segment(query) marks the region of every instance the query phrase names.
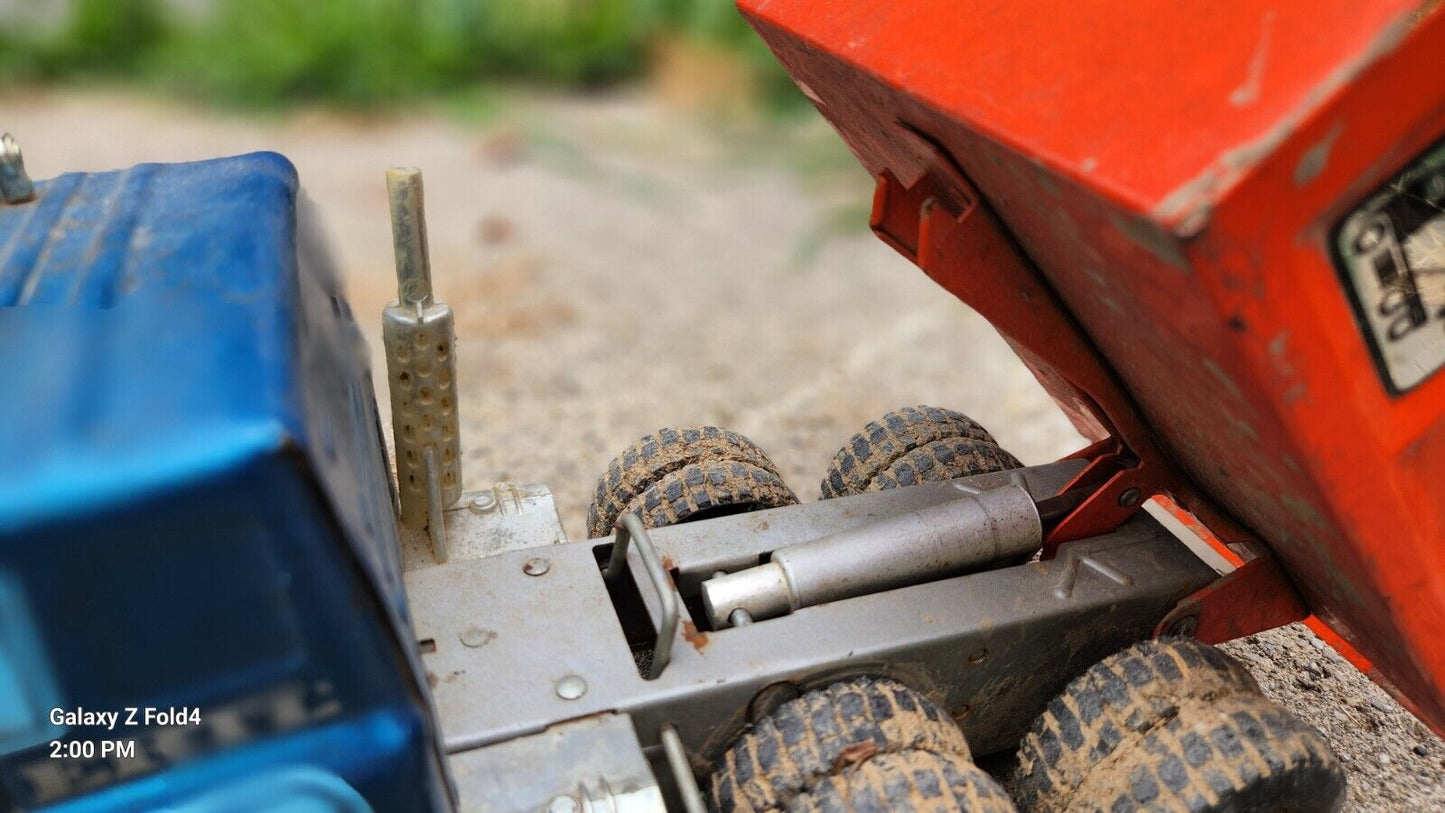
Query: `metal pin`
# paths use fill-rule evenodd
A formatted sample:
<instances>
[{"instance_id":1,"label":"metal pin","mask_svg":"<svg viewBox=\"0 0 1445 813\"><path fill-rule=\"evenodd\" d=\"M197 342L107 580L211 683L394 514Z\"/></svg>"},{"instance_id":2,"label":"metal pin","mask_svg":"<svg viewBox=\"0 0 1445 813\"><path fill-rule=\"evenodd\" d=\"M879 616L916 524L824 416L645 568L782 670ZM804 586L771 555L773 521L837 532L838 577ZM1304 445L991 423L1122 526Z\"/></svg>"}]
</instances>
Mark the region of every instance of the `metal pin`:
<instances>
[{"instance_id":1,"label":"metal pin","mask_svg":"<svg viewBox=\"0 0 1445 813\"><path fill-rule=\"evenodd\" d=\"M454 318L451 309L434 298L429 263L421 172L415 169L389 169L386 174L390 206L399 296L383 312L383 340L386 352L402 524L412 529L429 529L436 558L444 562L447 557L442 511L460 500L462 483L455 353Z\"/></svg>"},{"instance_id":2,"label":"metal pin","mask_svg":"<svg viewBox=\"0 0 1445 813\"><path fill-rule=\"evenodd\" d=\"M660 737L666 759L675 780L676 789L683 802L684 813L706 813L707 807L688 758L680 736L675 726L669 723L663 725L660 730Z\"/></svg>"},{"instance_id":3,"label":"metal pin","mask_svg":"<svg viewBox=\"0 0 1445 813\"><path fill-rule=\"evenodd\" d=\"M4 133L0 138L0 196L6 203L15 204L29 201L35 199L35 188L24 167L23 156L17 143L9 133Z\"/></svg>"},{"instance_id":4,"label":"metal pin","mask_svg":"<svg viewBox=\"0 0 1445 813\"><path fill-rule=\"evenodd\" d=\"M424 464L425 492L427 503L427 527L432 546L434 556L439 563L445 563L449 557L445 534L442 496L441 477L436 459L436 448L428 445L423 452Z\"/></svg>"}]
</instances>

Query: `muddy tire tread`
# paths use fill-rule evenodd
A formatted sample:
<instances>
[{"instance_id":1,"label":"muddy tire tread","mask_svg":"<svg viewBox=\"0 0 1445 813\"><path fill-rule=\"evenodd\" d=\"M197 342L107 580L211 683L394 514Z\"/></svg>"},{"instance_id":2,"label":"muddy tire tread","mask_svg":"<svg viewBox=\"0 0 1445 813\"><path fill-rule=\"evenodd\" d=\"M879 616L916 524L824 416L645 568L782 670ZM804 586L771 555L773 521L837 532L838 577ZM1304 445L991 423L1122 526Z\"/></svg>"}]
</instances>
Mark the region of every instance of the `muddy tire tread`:
<instances>
[{"instance_id":1,"label":"muddy tire tread","mask_svg":"<svg viewBox=\"0 0 1445 813\"><path fill-rule=\"evenodd\" d=\"M733 460L710 460L684 466L665 475L626 506L621 513L639 513L645 526L651 528L664 527L686 522L708 512L726 508L757 510L797 504L797 497L775 472L749 463Z\"/></svg>"},{"instance_id":2,"label":"muddy tire tread","mask_svg":"<svg viewBox=\"0 0 1445 813\"><path fill-rule=\"evenodd\" d=\"M972 475L1020 468L1022 464L1009 453L993 443L969 438L939 440L910 451L881 471L871 480L865 490L876 491L929 482L940 482Z\"/></svg>"},{"instance_id":3,"label":"muddy tire tread","mask_svg":"<svg viewBox=\"0 0 1445 813\"><path fill-rule=\"evenodd\" d=\"M992 778L966 758L920 750L909 750L877 756L820 781L808 791L793 798L786 807L787 813L976 813L1014 813L1015 809L1007 794Z\"/></svg>"},{"instance_id":4,"label":"muddy tire tread","mask_svg":"<svg viewBox=\"0 0 1445 813\"><path fill-rule=\"evenodd\" d=\"M1339 769L1320 735L1263 696L1248 670L1218 649L1185 637L1143 641L1094 665L1049 703L1021 744L1014 790L1020 809L1034 813L1054 813L1078 809L1226 811L1252 809L1233 806L1227 793L1268 792L1269 787L1248 785L1268 779L1267 769L1252 777L1235 773L1228 784L1220 778L1231 775L1228 760L1237 760L1240 752L1228 748L1215 754L1207 767L1197 737L1188 734L1203 725L1222 742L1254 742L1259 766L1275 766L1275 772L1312 771L1310 759L1319 759L1323 776ZM1256 722L1238 722L1234 734L1220 715L1240 710ZM1192 760L1204 766L1181 787L1179 766ZM1275 740L1260 736L1260 731L1277 733ZM1191 749L1185 763L1182 747Z\"/></svg>"},{"instance_id":5,"label":"muddy tire tread","mask_svg":"<svg viewBox=\"0 0 1445 813\"><path fill-rule=\"evenodd\" d=\"M1078 798L1094 800L1111 811L1171 810L1181 813L1245 813L1258 810L1319 811L1338 810L1344 800L1345 778L1329 745L1318 732L1263 696L1240 694L1215 702L1192 700L1182 705L1177 715L1149 732L1133 751L1094 772L1076 794Z\"/></svg>"},{"instance_id":6,"label":"muddy tire tread","mask_svg":"<svg viewBox=\"0 0 1445 813\"><path fill-rule=\"evenodd\" d=\"M964 414L948 409L921 405L899 409L869 423L841 448L829 465L821 485L822 498L827 499L890 487L886 481L875 482L880 475L913 451L944 440L972 440L998 448L997 441L985 428ZM955 477L987 472L968 470L961 462Z\"/></svg>"},{"instance_id":7,"label":"muddy tire tread","mask_svg":"<svg viewBox=\"0 0 1445 813\"><path fill-rule=\"evenodd\" d=\"M761 813L786 809L790 801L836 773L849 748L877 749L870 757L907 751L922 751L966 760L970 758L966 740L947 712L929 698L892 680L867 678L837 683L789 701L761 720L725 753L711 779L712 808L720 813Z\"/></svg>"},{"instance_id":8,"label":"muddy tire tread","mask_svg":"<svg viewBox=\"0 0 1445 813\"><path fill-rule=\"evenodd\" d=\"M712 461L736 461L746 463L777 475L776 466L761 448L743 435L716 426L692 426L661 429L640 439L611 461L597 483L587 517L588 537L598 538L610 535L616 520L641 495L668 475L687 466Z\"/></svg>"}]
</instances>

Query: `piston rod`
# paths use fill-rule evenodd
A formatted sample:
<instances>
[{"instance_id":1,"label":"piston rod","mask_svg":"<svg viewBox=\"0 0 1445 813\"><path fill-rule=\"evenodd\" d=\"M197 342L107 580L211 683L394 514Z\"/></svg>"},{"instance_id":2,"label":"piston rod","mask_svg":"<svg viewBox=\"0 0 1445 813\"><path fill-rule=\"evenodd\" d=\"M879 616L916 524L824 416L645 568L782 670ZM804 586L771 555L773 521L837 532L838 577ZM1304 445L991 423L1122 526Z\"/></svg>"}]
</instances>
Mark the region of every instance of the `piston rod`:
<instances>
[{"instance_id":1,"label":"piston rod","mask_svg":"<svg viewBox=\"0 0 1445 813\"><path fill-rule=\"evenodd\" d=\"M733 626L733 618L757 621L784 615L806 607L946 577L1031 553L1042 544L1043 526L1036 503L1024 487L1014 484L966 495L941 504L774 551L765 564L710 579L701 585L704 608L715 630Z\"/></svg>"}]
</instances>

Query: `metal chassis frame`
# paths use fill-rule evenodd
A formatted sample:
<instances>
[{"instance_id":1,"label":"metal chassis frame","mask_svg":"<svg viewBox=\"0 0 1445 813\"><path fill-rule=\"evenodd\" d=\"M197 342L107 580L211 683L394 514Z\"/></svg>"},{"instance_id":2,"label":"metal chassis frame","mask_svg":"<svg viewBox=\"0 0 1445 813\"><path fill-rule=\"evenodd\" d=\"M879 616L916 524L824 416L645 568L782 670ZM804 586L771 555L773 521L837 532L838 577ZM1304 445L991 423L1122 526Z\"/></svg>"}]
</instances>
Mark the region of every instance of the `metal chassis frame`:
<instances>
[{"instance_id":1,"label":"metal chassis frame","mask_svg":"<svg viewBox=\"0 0 1445 813\"><path fill-rule=\"evenodd\" d=\"M1182 599L1214 580L1217 574L1153 519L1141 512L1112 533L1062 545L1055 557L811 607L791 615L717 632L702 631L686 606L700 582L716 573L751 566L779 547L943 502L963 488L995 488L1019 476L1034 495L1054 494L1085 465L1080 460L728 517L649 531L669 595L659 603L638 540L624 554L627 568L657 630L664 603L685 608L669 660L649 680L639 673L604 579L602 565L615 549L609 539L556 544L544 533L537 547L519 547L430 567L414 559L406 578L409 602L453 766L482 758L479 750L543 731L562 722L610 712L628 714L657 776L670 776L662 732L673 729L695 772L704 772L757 715L799 692L855 675L889 675L939 700L954 714L978 754L1011 748L1031 720L1067 681L1106 655L1150 634ZM462 801L486 798L485 776L460 769ZM466 535L480 514L465 509L448 511L448 534Z\"/></svg>"}]
</instances>

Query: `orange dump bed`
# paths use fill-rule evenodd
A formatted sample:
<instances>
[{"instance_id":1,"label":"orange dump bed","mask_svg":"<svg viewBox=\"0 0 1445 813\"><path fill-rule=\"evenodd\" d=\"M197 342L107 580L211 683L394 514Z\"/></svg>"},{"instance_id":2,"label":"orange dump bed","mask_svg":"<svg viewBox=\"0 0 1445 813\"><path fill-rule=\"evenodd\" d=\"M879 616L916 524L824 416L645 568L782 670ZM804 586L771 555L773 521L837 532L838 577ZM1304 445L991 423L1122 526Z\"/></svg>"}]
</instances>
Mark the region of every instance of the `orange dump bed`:
<instances>
[{"instance_id":1,"label":"orange dump bed","mask_svg":"<svg viewBox=\"0 0 1445 813\"><path fill-rule=\"evenodd\" d=\"M1205 4L919 0L742 0L743 11L879 184L873 227L885 239L993 321L1084 429L1118 440L1104 497L1073 531L1098 530L1134 506L1126 488L1167 491L1219 511L1210 526L1236 542L1257 536L1274 553L1311 608L1367 655L1436 728L1445 728L1445 473L1445 141L1445 8L1416 0L1251 0ZM1255 612L1254 602L1240 600L1238 614Z\"/></svg>"}]
</instances>

